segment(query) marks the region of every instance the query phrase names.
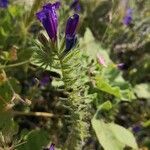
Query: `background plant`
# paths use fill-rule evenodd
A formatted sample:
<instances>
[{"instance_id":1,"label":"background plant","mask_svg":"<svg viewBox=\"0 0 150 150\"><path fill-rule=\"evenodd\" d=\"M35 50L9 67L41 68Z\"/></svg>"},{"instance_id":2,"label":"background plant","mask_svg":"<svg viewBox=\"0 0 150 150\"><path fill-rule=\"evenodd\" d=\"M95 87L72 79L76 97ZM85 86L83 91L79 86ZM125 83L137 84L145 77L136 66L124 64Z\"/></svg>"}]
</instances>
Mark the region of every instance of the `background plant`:
<instances>
[{"instance_id":1,"label":"background plant","mask_svg":"<svg viewBox=\"0 0 150 150\"><path fill-rule=\"evenodd\" d=\"M137 145L131 131L134 133L139 147L149 147L149 97L149 55L148 51L149 39L149 1L130 1L127 6L133 9L132 22L131 26L127 26L122 23L126 10L126 6L122 5L121 1L100 1L94 0L77 2L80 6L80 12L76 9L70 9L70 5L73 1L65 1L61 2L61 7L58 11L59 15L59 30L58 43L54 46L51 42L43 41L47 37L43 28L36 18L35 14L42 6L47 1L37 1L32 2L32 6L19 1L13 1L8 5L7 9L0 8L0 108L0 145L1 149L43 149L47 147L52 143L55 143L55 147L59 149L104 149L108 150L116 149L121 150L128 146L136 149ZM64 55L64 33L67 20L73 13L79 13L80 17L80 22L78 32L78 41L75 47L68 53ZM97 55L104 59L105 65L98 60ZM125 64L123 68L118 67L121 62Z\"/></svg>"}]
</instances>

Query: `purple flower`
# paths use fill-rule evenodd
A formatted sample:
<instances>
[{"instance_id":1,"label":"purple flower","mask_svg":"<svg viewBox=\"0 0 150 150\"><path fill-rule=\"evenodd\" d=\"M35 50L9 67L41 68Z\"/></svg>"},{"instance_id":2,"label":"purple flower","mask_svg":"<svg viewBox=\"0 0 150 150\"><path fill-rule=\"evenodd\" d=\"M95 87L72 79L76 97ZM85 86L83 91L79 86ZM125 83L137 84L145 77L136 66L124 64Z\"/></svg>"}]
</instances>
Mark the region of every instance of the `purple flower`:
<instances>
[{"instance_id":1,"label":"purple flower","mask_svg":"<svg viewBox=\"0 0 150 150\"><path fill-rule=\"evenodd\" d=\"M0 0L0 7L5 8L7 8L8 4L8 0Z\"/></svg>"},{"instance_id":2,"label":"purple flower","mask_svg":"<svg viewBox=\"0 0 150 150\"><path fill-rule=\"evenodd\" d=\"M54 43L57 39L57 33L58 21L58 17L56 13L56 11L60 6L60 2L57 2L53 4L49 3L42 7L44 8L39 12L36 15L37 17L42 23L50 38Z\"/></svg>"},{"instance_id":3,"label":"purple flower","mask_svg":"<svg viewBox=\"0 0 150 150\"><path fill-rule=\"evenodd\" d=\"M52 75L53 77L55 72L45 71L43 72L39 72L41 73L37 74L37 78L38 78L40 86L42 87L46 86L52 82L53 78Z\"/></svg>"},{"instance_id":4,"label":"purple flower","mask_svg":"<svg viewBox=\"0 0 150 150\"><path fill-rule=\"evenodd\" d=\"M54 148L55 144L52 143L49 149L50 150L56 150Z\"/></svg>"},{"instance_id":5,"label":"purple flower","mask_svg":"<svg viewBox=\"0 0 150 150\"><path fill-rule=\"evenodd\" d=\"M81 10L80 3L79 5L79 0L73 0L73 1L70 6L70 9L72 9L77 12Z\"/></svg>"},{"instance_id":6,"label":"purple flower","mask_svg":"<svg viewBox=\"0 0 150 150\"><path fill-rule=\"evenodd\" d=\"M47 85L50 80L49 76L45 76L40 80L40 84L43 86Z\"/></svg>"},{"instance_id":7,"label":"purple flower","mask_svg":"<svg viewBox=\"0 0 150 150\"><path fill-rule=\"evenodd\" d=\"M70 16L67 22L65 35L66 41L66 51L68 52L76 43L76 32L79 21L79 15L78 14L74 14L71 18Z\"/></svg>"},{"instance_id":8,"label":"purple flower","mask_svg":"<svg viewBox=\"0 0 150 150\"><path fill-rule=\"evenodd\" d=\"M140 124L136 124L138 125L134 125L132 128L132 131L136 133L139 133L137 132L141 131L142 127Z\"/></svg>"},{"instance_id":9,"label":"purple flower","mask_svg":"<svg viewBox=\"0 0 150 150\"><path fill-rule=\"evenodd\" d=\"M127 26L129 26L130 25L132 21L132 17L133 11L131 8L128 8L125 15L123 19L123 24Z\"/></svg>"},{"instance_id":10,"label":"purple flower","mask_svg":"<svg viewBox=\"0 0 150 150\"><path fill-rule=\"evenodd\" d=\"M123 70L127 69L127 65L124 63L119 63L121 64L117 64L118 69Z\"/></svg>"}]
</instances>

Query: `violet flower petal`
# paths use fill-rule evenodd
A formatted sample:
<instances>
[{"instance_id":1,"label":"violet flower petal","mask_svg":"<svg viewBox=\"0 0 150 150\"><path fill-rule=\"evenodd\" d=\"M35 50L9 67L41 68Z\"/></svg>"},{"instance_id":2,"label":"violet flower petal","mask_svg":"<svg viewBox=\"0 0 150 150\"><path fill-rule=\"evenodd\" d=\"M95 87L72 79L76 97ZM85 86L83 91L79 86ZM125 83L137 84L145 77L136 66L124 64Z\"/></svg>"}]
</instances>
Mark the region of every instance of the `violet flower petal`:
<instances>
[{"instance_id":1,"label":"violet flower petal","mask_svg":"<svg viewBox=\"0 0 150 150\"><path fill-rule=\"evenodd\" d=\"M125 15L123 19L123 24L127 26L129 26L130 25L132 21L132 17L133 11L131 8L128 8Z\"/></svg>"},{"instance_id":2,"label":"violet flower petal","mask_svg":"<svg viewBox=\"0 0 150 150\"><path fill-rule=\"evenodd\" d=\"M127 69L127 65L124 63L119 63L121 64L117 64L118 69L123 70Z\"/></svg>"},{"instance_id":3,"label":"violet flower petal","mask_svg":"<svg viewBox=\"0 0 150 150\"><path fill-rule=\"evenodd\" d=\"M66 42L66 48L65 52L67 52L71 50L74 46L75 45L77 40L76 36L76 32L79 21L79 15L78 14L74 14L71 18L70 16L67 22L66 29L66 36L65 34Z\"/></svg>"},{"instance_id":4,"label":"violet flower petal","mask_svg":"<svg viewBox=\"0 0 150 150\"><path fill-rule=\"evenodd\" d=\"M57 2L53 4L49 3L43 6L43 8L40 12L36 13L37 18L38 18L43 25L49 36L51 40L55 42L57 38L57 34L58 22L58 17L56 11L59 7L60 6L60 2Z\"/></svg>"},{"instance_id":5,"label":"violet flower petal","mask_svg":"<svg viewBox=\"0 0 150 150\"><path fill-rule=\"evenodd\" d=\"M76 36L71 38L66 36L66 52L70 51L74 46L75 45L77 41L77 37Z\"/></svg>"},{"instance_id":6,"label":"violet flower petal","mask_svg":"<svg viewBox=\"0 0 150 150\"><path fill-rule=\"evenodd\" d=\"M141 131L142 130L142 126L140 124L136 124L138 125L134 125L132 128L132 131L135 133L137 133Z\"/></svg>"},{"instance_id":7,"label":"violet flower petal","mask_svg":"<svg viewBox=\"0 0 150 150\"><path fill-rule=\"evenodd\" d=\"M54 146L56 145L52 143L49 149L50 150L55 150Z\"/></svg>"},{"instance_id":8,"label":"violet flower petal","mask_svg":"<svg viewBox=\"0 0 150 150\"><path fill-rule=\"evenodd\" d=\"M49 82L50 81L50 77L47 75L46 75L42 77L40 81L40 83L42 86L46 86Z\"/></svg>"},{"instance_id":9,"label":"violet flower petal","mask_svg":"<svg viewBox=\"0 0 150 150\"><path fill-rule=\"evenodd\" d=\"M71 18L70 16L67 22L66 29L66 36L73 37L75 36L77 27L79 22L79 15L78 14L74 14Z\"/></svg>"},{"instance_id":10,"label":"violet flower petal","mask_svg":"<svg viewBox=\"0 0 150 150\"><path fill-rule=\"evenodd\" d=\"M60 1L56 2L52 5L55 6L56 9L59 9L61 5L61 2Z\"/></svg>"},{"instance_id":11,"label":"violet flower petal","mask_svg":"<svg viewBox=\"0 0 150 150\"><path fill-rule=\"evenodd\" d=\"M79 3L79 0L73 0L73 1L70 6L70 9L74 9L72 10L77 11L79 12L81 9L81 7Z\"/></svg>"},{"instance_id":12,"label":"violet flower petal","mask_svg":"<svg viewBox=\"0 0 150 150\"><path fill-rule=\"evenodd\" d=\"M8 0L0 0L0 7L3 8L7 8L8 4Z\"/></svg>"}]
</instances>

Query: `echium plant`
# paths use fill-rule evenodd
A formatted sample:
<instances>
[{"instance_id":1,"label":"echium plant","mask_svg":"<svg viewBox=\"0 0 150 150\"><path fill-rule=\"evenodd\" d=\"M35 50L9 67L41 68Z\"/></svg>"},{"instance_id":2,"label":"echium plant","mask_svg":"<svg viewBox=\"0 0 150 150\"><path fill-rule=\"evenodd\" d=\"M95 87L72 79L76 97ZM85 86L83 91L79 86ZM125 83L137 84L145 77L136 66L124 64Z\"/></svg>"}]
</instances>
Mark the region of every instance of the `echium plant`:
<instances>
[{"instance_id":1,"label":"echium plant","mask_svg":"<svg viewBox=\"0 0 150 150\"><path fill-rule=\"evenodd\" d=\"M89 124L87 120L89 114L88 105L85 104L84 99L84 92L82 88L83 82L81 82L83 69L80 61L80 52L78 48L77 42L77 38L76 33L79 22L79 14L74 14L70 17L68 19L66 23L65 35L59 34L63 32L61 31L58 32L58 16L57 11L60 7L60 1L52 4L50 3L44 5L41 11L36 14L37 18L39 19L46 31L48 36L43 33L39 33L39 39L36 43L37 47L35 56L36 62L45 68L58 71L62 75L60 80L62 84L60 86L61 88L64 87L64 91L66 92L68 96L65 100L60 99L60 102L64 108L68 109L66 115L70 115L66 119L62 120L63 124L64 124L68 131L64 131L68 133L61 133L67 135L64 140L64 144L61 149L77 149L77 150L81 149L85 143L86 139L88 136L88 132Z\"/></svg>"}]
</instances>

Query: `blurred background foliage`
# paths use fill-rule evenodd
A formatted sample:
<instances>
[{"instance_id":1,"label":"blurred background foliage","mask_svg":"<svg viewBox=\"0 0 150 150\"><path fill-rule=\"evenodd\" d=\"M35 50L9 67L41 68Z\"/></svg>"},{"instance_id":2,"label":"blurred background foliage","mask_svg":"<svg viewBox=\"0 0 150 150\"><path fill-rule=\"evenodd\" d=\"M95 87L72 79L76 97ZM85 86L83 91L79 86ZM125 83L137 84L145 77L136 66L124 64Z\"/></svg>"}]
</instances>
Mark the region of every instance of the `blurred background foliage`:
<instances>
[{"instance_id":1,"label":"blurred background foliage","mask_svg":"<svg viewBox=\"0 0 150 150\"><path fill-rule=\"evenodd\" d=\"M135 136L139 149L144 150L150 149L150 87L149 83L150 79L150 56L149 52L150 42L150 0L79 0L81 10L78 12L80 16L80 23L78 29L78 49L80 49L81 76L82 86L80 90L80 94L86 97L84 104L88 110L83 115L88 125L88 135L80 148L73 144L70 150L99 150L103 149L110 150L119 150L133 148L137 148L133 135ZM48 147L53 142L58 149L63 149L64 144L69 135L70 130L69 128L70 122L75 118L68 119L71 111L65 106L63 101L68 98L68 92L65 91L60 80L60 71L58 70L41 67L33 60L33 55L37 48L35 42L38 38L39 33L43 32L43 28L37 20L35 14L42 6L46 2L53 2L55 1L41 0L30 1L22 0L10 0L8 7L5 9L0 7L0 150L41 150ZM61 7L59 11L59 28L61 32L65 30L66 19L75 12L70 9L71 0L65 0L61 2ZM132 21L130 25L123 24L123 19L126 13L128 7L133 10ZM96 54L101 55L104 59L107 67L100 64ZM117 66L121 63L125 63L123 69Z\"/></svg>"}]
</instances>

